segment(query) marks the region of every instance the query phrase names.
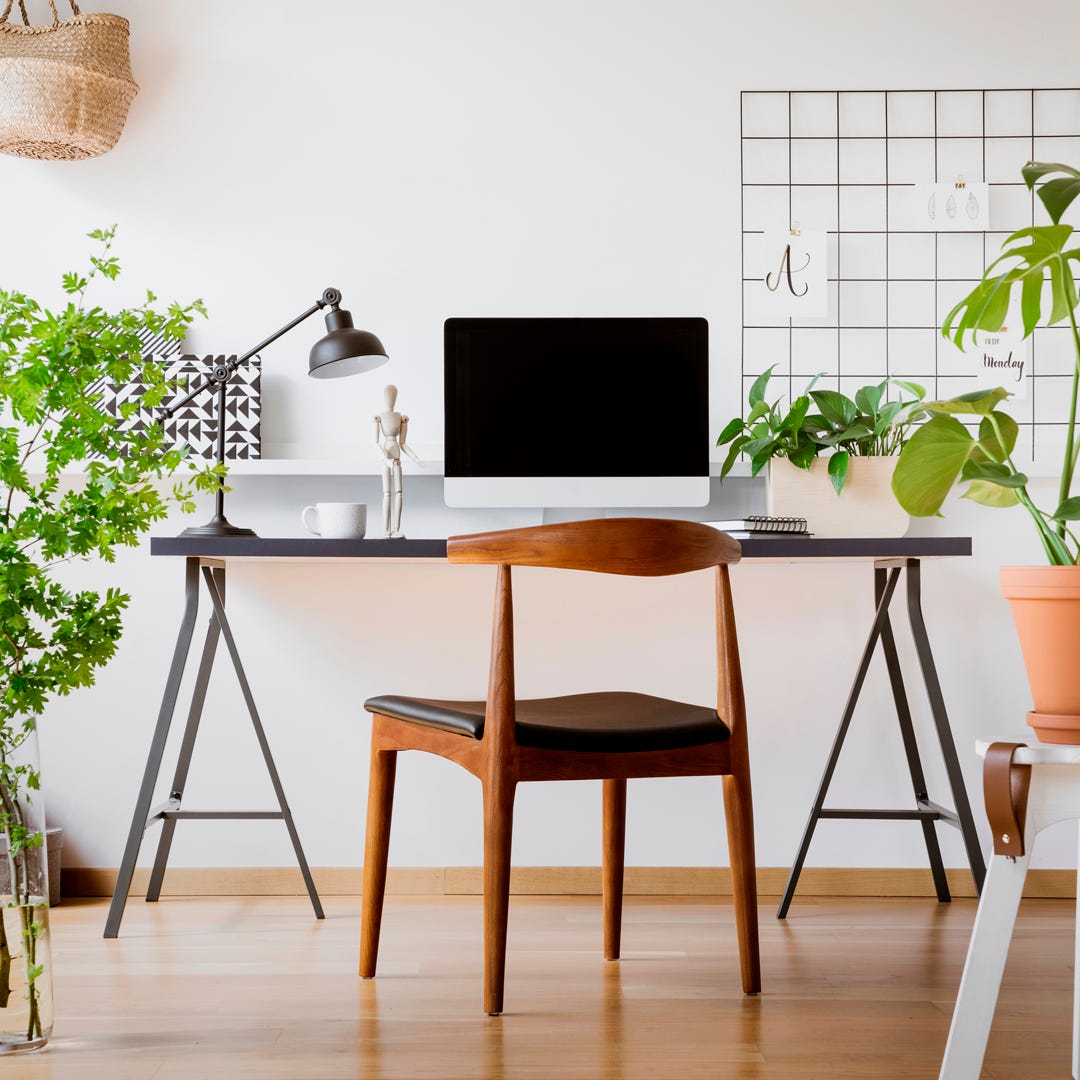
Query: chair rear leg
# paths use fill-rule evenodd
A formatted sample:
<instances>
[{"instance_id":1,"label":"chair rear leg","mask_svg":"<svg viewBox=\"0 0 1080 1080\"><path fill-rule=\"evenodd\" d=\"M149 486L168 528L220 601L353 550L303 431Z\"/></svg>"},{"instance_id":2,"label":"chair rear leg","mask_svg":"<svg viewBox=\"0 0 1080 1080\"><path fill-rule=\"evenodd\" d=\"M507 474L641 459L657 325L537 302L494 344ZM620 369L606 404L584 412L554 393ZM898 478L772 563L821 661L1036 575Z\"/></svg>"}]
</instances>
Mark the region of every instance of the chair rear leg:
<instances>
[{"instance_id":1,"label":"chair rear leg","mask_svg":"<svg viewBox=\"0 0 1080 1080\"><path fill-rule=\"evenodd\" d=\"M364 978L375 977L384 898L396 768L397 751L376 749L373 730L363 878L360 956L359 974Z\"/></svg>"},{"instance_id":2,"label":"chair rear leg","mask_svg":"<svg viewBox=\"0 0 1080 1080\"><path fill-rule=\"evenodd\" d=\"M723 777L723 788L733 889L734 907L737 929L743 992L749 994L759 993L761 988L756 878L751 789L748 767L744 766Z\"/></svg>"},{"instance_id":3,"label":"chair rear leg","mask_svg":"<svg viewBox=\"0 0 1080 1080\"><path fill-rule=\"evenodd\" d=\"M627 781L623 779L604 779L603 784L603 923L604 955L606 960L618 960L620 956L622 908L624 877L625 825Z\"/></svg>"},{"instance_id":4,"label":"chair rear leg","mask_svg":"<svg viewBox=\"0 0 1080 1080\"><path fill-rule=\"evenodd\" d=\"M503 1009L512 837L513 809L516 786L513 782L500 777L484 783L484 1011L491 1016L500 1015Z\"/></svg>"}]
</instances>

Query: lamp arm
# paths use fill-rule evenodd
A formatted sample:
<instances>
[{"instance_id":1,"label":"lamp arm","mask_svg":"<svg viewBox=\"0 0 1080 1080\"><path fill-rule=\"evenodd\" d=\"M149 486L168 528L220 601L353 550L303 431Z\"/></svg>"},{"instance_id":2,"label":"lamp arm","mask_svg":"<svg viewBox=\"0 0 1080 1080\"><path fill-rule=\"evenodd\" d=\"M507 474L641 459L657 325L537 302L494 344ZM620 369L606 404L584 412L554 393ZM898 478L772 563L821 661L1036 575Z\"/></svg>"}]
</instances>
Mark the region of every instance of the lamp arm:
<instances>
[{"instance_id":1,"label":"lamp arm","mask_svg":"<svg viewBox=\"0 0 1080 1080\"><path fill-rule=\"evenodd\" d=\"M299 324L328 305L336 306L340 303L341 295L337 290L328 289L320 299L308 309L244 354L231 362L229 366L233 371ZM337 299L328 301L325 297L332 292Z\"/></svg>"},{"instance_id":2,"label":"lamp arm","mask_svg":"<svg viewBox=\"0 0 1080 1080\"><path fill-rule=\"evenodd\" d=\"M340 291L334 288L327 288L319 299L309 308L248 351L225 365L220 365L224 370L215 369L214 377L201 383L182 397L162 410L162 418L168 418L203 392L207 388L221 385L242 365L310 316L328 306L336 309L340 303L342 298Z\"/></svg>"}]
</instances>

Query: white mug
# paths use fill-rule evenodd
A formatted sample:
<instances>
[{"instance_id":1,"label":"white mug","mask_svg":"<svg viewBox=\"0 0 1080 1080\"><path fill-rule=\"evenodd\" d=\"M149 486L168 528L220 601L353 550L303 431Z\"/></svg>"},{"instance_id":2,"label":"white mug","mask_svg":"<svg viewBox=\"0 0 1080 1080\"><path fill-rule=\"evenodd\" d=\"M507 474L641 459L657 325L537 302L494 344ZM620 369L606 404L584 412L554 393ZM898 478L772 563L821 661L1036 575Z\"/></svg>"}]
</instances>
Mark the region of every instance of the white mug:
<instances>
[{"instance_id":1,"label":"white mug","mask_svg":"<svg viewBox=\"0 0 1080 1080\"><path fill-rule=\"evenodd\" d=\"M354 503L318 503L307 507L302 511L301 518L302 523L307 530L319 536L326 538L359 539L364 537L366 528L366 505Z\"/></svg>"}]
</instances>

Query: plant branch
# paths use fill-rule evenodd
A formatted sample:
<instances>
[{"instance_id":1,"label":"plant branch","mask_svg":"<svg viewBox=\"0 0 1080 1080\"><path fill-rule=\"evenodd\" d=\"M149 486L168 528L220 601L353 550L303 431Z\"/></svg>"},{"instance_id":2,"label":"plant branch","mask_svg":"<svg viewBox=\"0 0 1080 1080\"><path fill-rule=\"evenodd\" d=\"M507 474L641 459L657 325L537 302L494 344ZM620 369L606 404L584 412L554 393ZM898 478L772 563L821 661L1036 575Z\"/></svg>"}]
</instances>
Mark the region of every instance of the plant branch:
<instances>
[{"instance_id":1,"label":"plant branch","mask_svg":"<svg viewBox=\"0 0 1080 1080\"><path fill-rule=\"evenodd\" d=\"M1069 498L1076 461L1075 430L1077 413L1078 393L1080 389L1080 333L1078 329L1074 309L1069 305L1069 318L1076 356L1072 378L1069 415L1062 473L1059 491L1059 505ZM1064 522L1059 524L1059 534L1063 536Z\"/></svg>"}]
</instances>

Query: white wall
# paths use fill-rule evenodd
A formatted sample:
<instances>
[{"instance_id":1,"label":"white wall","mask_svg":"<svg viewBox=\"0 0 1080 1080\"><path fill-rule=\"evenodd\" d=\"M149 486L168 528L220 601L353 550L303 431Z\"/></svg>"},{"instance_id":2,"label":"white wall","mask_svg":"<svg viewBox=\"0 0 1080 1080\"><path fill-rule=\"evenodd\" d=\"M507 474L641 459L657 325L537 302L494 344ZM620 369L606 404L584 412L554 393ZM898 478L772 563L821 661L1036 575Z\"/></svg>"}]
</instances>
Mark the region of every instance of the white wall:
<instances>
[{"instance_id":1,"label":"white wall","mask_svg":"<svg viewBox=\"0 0 1080 1080\"><path fill-rule=\"evenodd\" d=\"M269 454L368 457L369 420L385 380L397 383L419 447L441 442L441 322L449 314L681 314L708 316L712 329L714 428L738 409L739 331L738 109L740 89L1075 85L1074 35L1044 30L1076 23L1072 0L1051 1L1026 22L1011 3L802 4L433 2L292 4L193 0L167 6L116 0L109 6L133 20L133 65L141 88L119 147L99 160L69 164L0 159L5 206L0 282L56 300L59 272L83 265L89 229L119 221L123 279L94 298L114 304L152 286L163 298L205 297L212 315L189 339L194 350L241 351L337 284L358 321L388 343L393 364L377 375L328 385L305 379L302 362L314 331L297 330L266 351L264 434ZM437 565L301 566L275 564L236 569L229 582L235 628L312 864L358 864L368 761L364 697L380 691L477 694L486 669L491 573ZM741 567L734 573L751 716L760 864L791 861L868 623L872 604L867 567ZM181 611L181 567L138 550L114 565L74 568L72 581L122 584L134 597L120 654L93 690L54 703L42 727L50 817L66 827L69 864L117 865ZM539 572L519 575L523 693L616 684L707 701L713 692L708 583L700 578L655 582L548 577ZM975 558L926 565L926 612L974 804L981 805L972 744L976 734L1021 731L1029 699L1007 609L997 593L996 566L1039 558L1021 516L957 505L921 530L974 535ZM463 771L435 759L403 761L391 861L401 866L479 862L479 789ZM635 782L627 858L637 864L725 863L718 781ZM191 807L268 806L270 793L232 680L215 681L188 791ZM514 857L522 864L598 862L599 789L586 783L522 789ZM901 751L881 666L877 666L835 782L835 805L906 802ZM237 479L231 516L269 536L296 534L298 508L320 497L377 499L374 480ZM178 829L174 865L289 864L292 855L277 824L191 824ZM809 862L826 865L923 865L918 829L912 825L823 824ZM406 527L414 537L525 521L526 514L445 512L433 480L409 479ZM1036 855L1043 865L1072 865L1067 829ZM933 793L945 801L939 756L926 752ZM567 429L604 402L568 403ZM637 617L658 633L647 647L629 629ZM912 701L921 732L929 730L926 702L919 692ZM949 864L964 864L957 837L943 837ZM728 487L731 508L755 496Z\"/></svg>"}]
</instances>

